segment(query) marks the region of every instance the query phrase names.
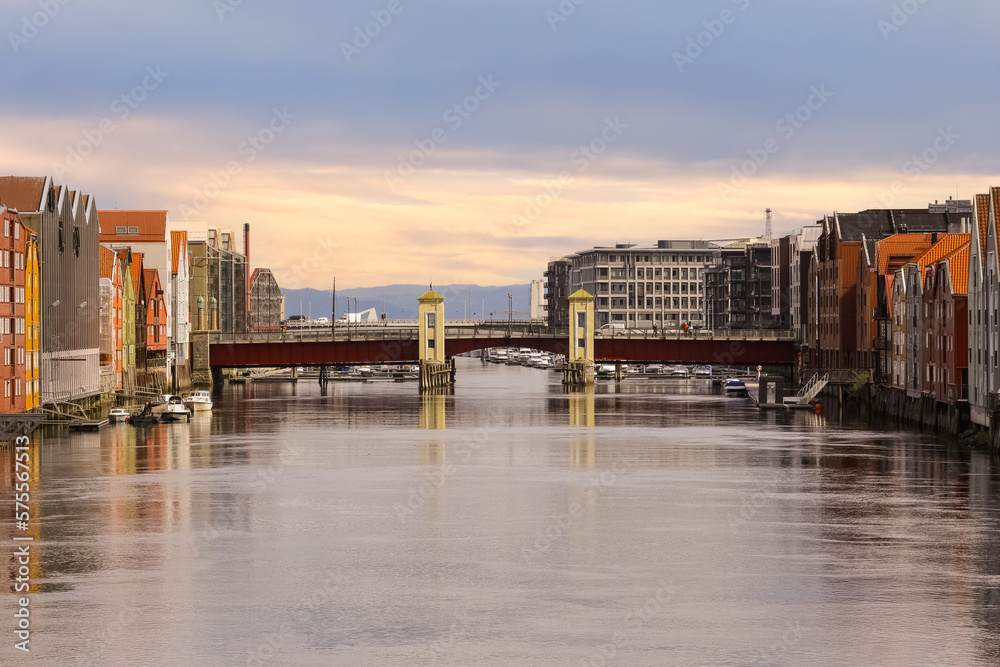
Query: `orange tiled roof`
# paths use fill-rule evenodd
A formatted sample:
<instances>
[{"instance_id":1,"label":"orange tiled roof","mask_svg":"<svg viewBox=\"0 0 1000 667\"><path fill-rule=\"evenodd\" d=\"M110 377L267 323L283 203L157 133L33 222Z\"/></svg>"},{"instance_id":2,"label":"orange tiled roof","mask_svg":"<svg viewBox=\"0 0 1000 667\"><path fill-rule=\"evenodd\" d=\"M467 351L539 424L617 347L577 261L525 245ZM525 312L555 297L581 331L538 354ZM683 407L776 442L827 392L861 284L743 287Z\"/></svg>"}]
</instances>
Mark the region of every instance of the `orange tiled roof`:
<instances>
[{"instance_id":1,"label":"orange tiled roof","mask_svg":"<svg viewBox=\"0 0 1000 667\"><path fill-rule=\"evenodd\" d=\"M885 275L890 272L930 249L934 243L932 233L899 233L887 237L877 242L875 264L879 275Z\"/></svg>"},{"instance_id":2,"label":"orange tiled roof","mask_svg":"<svg viewBox=\"0 0 1000 667\"><path fill-rule=\"evenodd\" d=\"M158 273L156 269L143 269L143 277L147 299L151 300L158 281Z\"/></svg>"},{"instance_id":3,"label":"orange tiled roof","mask_svg":"<svg viewBox=\"0 0 1000 667\"><path fill-rule=\"evenodd\" d=\"M926 267L946 257L957 250L963 245L969 243L971 238L970 234L950 234L940 237L938 242L925 252L912 260L919 265L920 276L923 276Z\"/></svg>"},{"instance_id":4,"label":"orange tiled roof","mask_svg":"<svg viewBox=\"0 0 1000 667\"><path fill-rule=\"evenodd\" d=\"M133 286L136 295L138 295L139 291L143 260L143 256L142 253L132 252L131 266L130 267L132 276Z\"/></svg>"},{"instance_id":5,"label":"orange tiled roof","mask_svg":"<svg viewBox=\"0 0 1000 667\"><path fill-rule=\"evenodd\" d=\"M970 256L971 245L967 243L958 250L954 252L947 258L952 287L952 293L956 295L968 295L968 268Z\"/></svg>"},{"instance_id":6,"label":"orange tiled roof","mask_svg":"<svg viewBox=\"0 0 1000 667\"><path fill-rule=\"evenodd\" d=\"M977 194L975 197L975 208L977 219L977 225L979 236L980 258L981 263L985 261L985 254L988 225L990 198L989 194Z\"/></svg>"},{"instance_id":7,"label":"orange tiled roof","mask_svg":"<svg viewBox=\"0 0 1000 667\"><path fill-rule=\"evenodd\" d=\"M187 231L170 231L171 247L171 270L172 274L178 274L179 264L181 254L186 255L187 241Z\"/></svg>"},{"instance_id":8,"label":"orange tiled roof","mask_svg":"<svg viewBox=\"0 0 1000 667\"><path fill-rule=\"evenodd\" d=\"M99 255L100 277L111 279L113 278L115 257L115 252L102 245L99 248Z\"/></svg>"},{"instance_id":9,"label":"orange tiled roof","mask_svg":"<svg viewBox=\"0 0 1000 667\"><path fill-rule=\"evenodd\" d=\"M8 176L0 178L0 202L9 207L19 211L32 212L39 210L44 192L45 177L22 177Z\"/></svg>"},{"instance_id":10,"label":"orange tiled roof","mask_svg":"<svg viewBox=\"0 0 1000 667\"><path fill-rule=\"evenodd\" d=\"M166 225L167 211L145 211L101 210L97 212L101 228L100 239L101 243L128 242L166 242ZM115 234L117 227L135 227L139 230L137 234Z\"/></svg>"}]
</instances>

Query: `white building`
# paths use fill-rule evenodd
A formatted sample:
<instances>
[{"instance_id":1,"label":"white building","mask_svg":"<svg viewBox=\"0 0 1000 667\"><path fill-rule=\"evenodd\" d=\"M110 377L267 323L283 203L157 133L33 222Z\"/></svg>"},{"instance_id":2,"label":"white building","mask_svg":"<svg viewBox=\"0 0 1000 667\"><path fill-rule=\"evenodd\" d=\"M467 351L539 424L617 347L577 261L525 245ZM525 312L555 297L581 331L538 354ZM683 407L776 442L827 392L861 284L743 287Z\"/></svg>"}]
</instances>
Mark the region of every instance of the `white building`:
<instances>
[{"instance_id":1,"label":"white building","mask_svg":"<svg viewBox=\"0 0 1000 667\"><path fill-rule=\"evenodd\" d=\"M545 295L545 282L542 280L532 280L530 286L530 318L533 320L547 318L547 303Z\"/></svg>"}]
</instances>

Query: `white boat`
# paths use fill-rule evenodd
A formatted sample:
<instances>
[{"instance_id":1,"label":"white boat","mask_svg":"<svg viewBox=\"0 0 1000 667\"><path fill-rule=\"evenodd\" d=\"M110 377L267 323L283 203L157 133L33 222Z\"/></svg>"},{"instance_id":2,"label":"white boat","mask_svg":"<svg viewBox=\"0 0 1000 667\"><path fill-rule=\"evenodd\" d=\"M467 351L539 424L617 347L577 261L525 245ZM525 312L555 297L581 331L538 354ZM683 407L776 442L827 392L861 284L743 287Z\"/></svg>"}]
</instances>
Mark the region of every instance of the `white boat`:
<instances>
[{"instance_id":1,"label":"white boat","mask_svg":"<svg viewBox=\"0 0 1000 667\"><path fill-rule=\"evenodd\" d=\"M709 365L696 365L693 369L694 377L711 377L712 373L712 367Z\"/></svg>"},{"instance_id":2,"label":"white boat","mask_svg":"<svg viewBox=\"0 0 1000 667\"><path fill-rule=\"evenodd\" d=\"M690 374L688 370L685 366L675 366L671 372L671 376L676 377L689 378Z\"/></svg>"},{"instance_id":3,"label":"white boat","mask_svg":"<svg viewBox=\"0 0 1000 667\"><path fill-rule=\"evenodd\" d=\"M196 390L183 400L184 405L190 410L195 412L202 411L208 411L212 410L213 404L211 392L204 390Z\"/></svg>"},{"instance_id":4,"label":"white boat","mask_svg":"<svg viewBox=\"0 0 1000 667\"><path fill-rule=\"evenodd\" d=\"M109 422L112 423L124 422L129 417L130 413L124 408L120 407L116 407L111 409L108 415Z\"/></svg>"},{"instance_id":5,"label":"white boat","mask_svg":"<svg viewBox=\"0 0 1000 667\"><path fill-rule=\"evenodd\" d=\"M495 363L506 363L508 356L508 351L504 348L501 348L492 350L489 356L488 361Z\"/></svg>"},{"instance_id":6,"label":"white boat","mask_svg":"<svg viewBox=\"0 0 1000 667\"><path fill-rule=\"evenodd\" d=\"M167 395L165 408L160 417L161 421L190 421L190 412L184 404L182 397L178 395Z\"/></svg>"}]
</instances>

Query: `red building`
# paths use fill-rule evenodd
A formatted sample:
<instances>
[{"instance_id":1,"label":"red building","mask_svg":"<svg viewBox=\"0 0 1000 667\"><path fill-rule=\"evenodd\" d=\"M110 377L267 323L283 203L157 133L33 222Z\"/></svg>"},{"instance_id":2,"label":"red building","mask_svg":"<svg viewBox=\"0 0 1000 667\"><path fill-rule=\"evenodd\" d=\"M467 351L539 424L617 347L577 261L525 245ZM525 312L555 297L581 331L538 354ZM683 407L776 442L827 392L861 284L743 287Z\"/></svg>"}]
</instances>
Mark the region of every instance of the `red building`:
<instances>
[{"instance_id":1,"label":"red building","mask_svg":"<svg viewBox=\"0 0 1000 667\"><path fill-rule=\"evenodd\" d=\"M0 381L4 387L0 399L0 412L14 413L25 411L26 373L26 326L25 321L26 283L26 251L28 238L33 232L23 225L17 212L0 205L0 223L3 227L3 236L0 242L0 341L0 345L3 349L3 364L0 368Z\"/></svg>"},{"instance_id":2,"label":"red building","mask_svg":"<svg viewBox=\"0 0 1000 667\"><path fill-rule=\"evenodd\" d=\"M146 355L147 365L155 364L157 360L165 360L167 348L167 322L163 291L157 269L143 269L144 290L146 297Z\"/></svg>"},{"instance_id":3,"label":"red building","mask_svg":"<svg viewBox=\"0 0 1000 667\"><path fill-rule=\"evenodd\" d=\"M924 373L923 384L924 394L933 396L939 402L965 400L968 383L969 352L968 347L968 271L970 244L967 242L958 249L926 269L923 293Z\"/></svg>"}]
</instances>

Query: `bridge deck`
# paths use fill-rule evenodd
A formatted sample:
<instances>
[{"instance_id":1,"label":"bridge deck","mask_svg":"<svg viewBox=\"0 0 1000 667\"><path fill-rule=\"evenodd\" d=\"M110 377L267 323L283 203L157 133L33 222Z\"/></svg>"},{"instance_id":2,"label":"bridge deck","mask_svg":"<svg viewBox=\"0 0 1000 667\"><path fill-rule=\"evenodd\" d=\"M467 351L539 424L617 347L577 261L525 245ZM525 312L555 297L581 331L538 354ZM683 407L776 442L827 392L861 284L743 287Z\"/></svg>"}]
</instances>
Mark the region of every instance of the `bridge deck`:
<instances>
[{"instance_id":1,"label":"bridge deck","mask_svg":"<svg viewBox=\"0 0 1000 667\"><path fill-rule=\"evenodd\" d=\"M311 366L328 364L413 363L419 359L416 329L377 327L359 328L348 336L346 332L332 340L328 329L314 339L287 334L282 338L281 333L255 334L249 340L213 340L210 349L211 365L220 367ZM789 337L766 337L763 332L730 332L726 335L704 333L685 335L619 332L595 336L595 360L600 361L621 361L655 363L699 363L743 365L795 365L797 357L794 341ZM452 327L450 322L446 328L446 355L451 356L490 347L523 347L567 355L568 341L565 334L550 333L548 329L536 327L539 331L510 331L506 328L482 327Z\"/></svg>"}]
</instances>

